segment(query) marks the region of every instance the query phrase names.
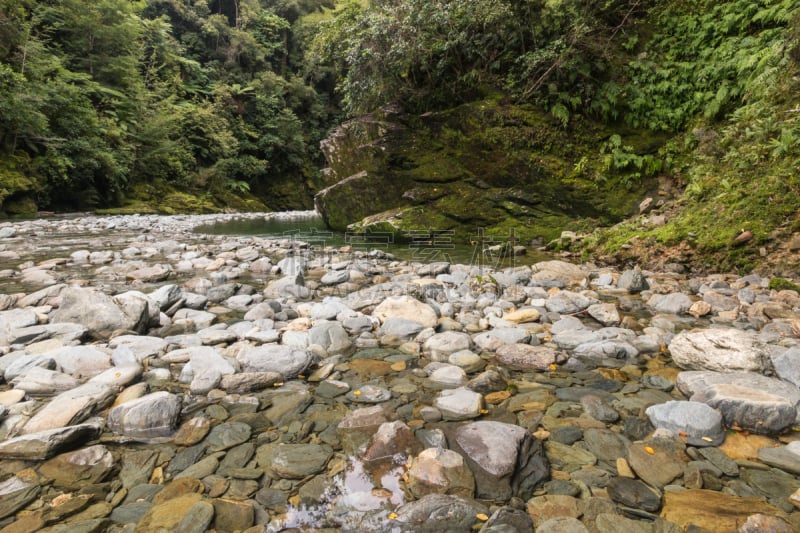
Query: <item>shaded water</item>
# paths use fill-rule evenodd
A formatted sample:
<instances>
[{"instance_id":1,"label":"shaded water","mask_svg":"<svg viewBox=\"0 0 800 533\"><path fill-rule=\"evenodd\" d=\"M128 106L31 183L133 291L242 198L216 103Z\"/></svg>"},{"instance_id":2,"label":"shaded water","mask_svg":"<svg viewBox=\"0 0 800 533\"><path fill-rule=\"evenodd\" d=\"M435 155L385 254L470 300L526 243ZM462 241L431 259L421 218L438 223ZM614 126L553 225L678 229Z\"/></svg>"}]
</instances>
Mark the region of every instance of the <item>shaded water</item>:
<instances>
[{"instance_id":1,"label":"shaded water","mask_svg":"<svg viewBox=\"0 0 800 533\"><path fill-rule=\"evenodd\" d=\"M485 235L481 228L474 228L474 238L469 244L455 242L453 231L426 229L413 230L395 234L387 232L371 232L363 233L334 231L328 228L318 214L311 212L296 212L284 217L266 217L254 219L240 219L195 227L195 232L216 235L246 235L272 239L286 239L304 242L319 250L329 247L338 248L349 245L355 251L371 252L376 250L388 253L401 260L429 263L443 261L455 264L466 264L502 268L519 265L527 265L553 258L549 255L527 246L524 254L506 258L497 248L501 246L515 243L512 236L501 238Z\"/></svg>"}]
</instances>

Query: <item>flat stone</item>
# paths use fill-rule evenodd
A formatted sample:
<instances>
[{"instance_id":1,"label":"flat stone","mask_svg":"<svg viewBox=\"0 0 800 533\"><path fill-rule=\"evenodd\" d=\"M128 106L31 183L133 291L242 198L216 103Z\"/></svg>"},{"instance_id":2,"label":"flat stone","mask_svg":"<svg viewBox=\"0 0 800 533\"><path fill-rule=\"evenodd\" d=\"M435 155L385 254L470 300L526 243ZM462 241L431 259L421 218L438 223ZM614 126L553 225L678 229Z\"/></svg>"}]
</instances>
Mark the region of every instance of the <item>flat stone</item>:
<instances>
[{"instance_id":1,"label":"flat stone","mask_svg":"<svg viewBox=\"0 0 800 533\"><path fill-rule=\"evenodd\" d=\"M399 507L396 512L397 518L392 521L392 525L397 525L403 532L418 533L440 531L470 531L475 524L479 522L477 515L488 515L489 509L484 505L477 501L453 495L429 494L415 501L407 503Z\"/></svg>"},{"instance_id":2,"label":"flat stone","mask_svg":"<svg viewBox=\"0 0 800 533\"><path fill-rule=\"evenodd\" d=\"M597 457L589 451L560 443L555 441L546 441L545 446L548 460L552 464L554 468L562 469L569 465L576 465L580 466L587 465L593 465L597 463Z\"/></svg>"},{"instance_id":3,"label":"flat stone","mask_svg":"<svg viewBox=\"0 0 800 533\"><path fill-rule=\"evenodd\" d=\"M574 314L582 311L594 304L598 303L597 299L585 296L579 293L564 290L556 293L546 300L546 307L548 311L563 314Z\"/></svg>"},{"instance_id":4,"label":"flat stone","mask_svg":"<svg viewBox=\"0 0 800 533\"><path fill-rule=\"evenodd\" d=\"M589 531L583 523L581 522L577 518L564 516L566 517L560 517L552 518L541 523L536 528L536 533L588 533Z\"/></svg>"},{"instance_id":5,"label":"flat stone","mask_svg":"<svg viewBox=\"0 0 800 533\"><path fill-rule=\"evenodd\" d=\"M109 413L107 423L109 428L116 433L135 439L144 440L172 437L177 427L177 422L180 415L181 401L179 397L164 391L159 391L130 401L114 407Z\"/></svg>"},{"instance_id":6,"label":"flat stone","mask_svg":"<svg viewBox=\"0 0 800 533\"><path fill-rule=\"evenodd\" d=\"M380 403L385 402L391 399L392 393L387 389L374 385L370 385L362 385L352 390L346 394L346 398L350 401L360 403Z\"/></svg>"},{"instance_id":7,"label":"flat stone","mask_svg":"<svg viewBox=\"0 0 800 533\"><path fill-rule=\"evenodd\" d=\"M782 512L759 498L751 497L745 498L733 496L716 491L700 489L692 489L679 491L669 491L664 494L664 506L661 514L662 518L674 523L685 530L690 526L717 533L736 531L751 515L760 513L775 516L783 516Z\"/></svg>"},{"instance_id":8,"label":"flat stone","mask_svg":"<svg viewBox=\"0 0 800 533\"><path fill-rule=\"evenodd\" d=\"M615 326L620 324L621 319L619 313L615 304L609 303L600 303L589 306L586 310L589 315L600 323L605 326Z\"/></svg>"},{"instance_id":9,"label":"flat stone","mask_svg":"<svg viewBox=\"0 0 800 533\"><path fill-rule=\"evenodd\" d=\"M658 313L675 314L682 314L687 312L690 308L693 302L689 296L681 293L673 293L669 294L655 294L647 301L647 305Z\"/></svg>"},{"instance_id":10,"label":"flat stone","mask_svg":"<svg viewBox=\"0 0 800 533\"><path fill-rule=\"evenodd\" d=\"M203 499L202 495L194 492L176 497L157 504L152 505L136 526L135 533L144 533L150 531L175 531L190 513L195 505Z\"/></svg>"},{"instance_id":11,"label":"flat stone","mask_svg":"<svg viewBox=\"0 0 800 533\"><path fill-rule=\"evenodd\" d=\"M376 317L383 323L390 317L404 318L419 323L425 328L436 326L438 318L432 307L419 301L412 297L407 295L385 298L373 311L372 316Z\"/></svg>"},{"instance_id":12,"label":"flat stone","mask_svg":"<svg viewBox=\"0 0 800 533\"><path fill-rule=\"evenodd\" d=\"M548 370L551 365L564 359L556 350L547 346L533 346L526 344L507 344L498 348L495 354L495 359L497 363L512 370Z\"/></svg>"},{"instance_id":13,"label":"flat stone","mask_svg":"<svg viewBox=\"0 0 800 533\"><path fill-rule=\"evenodd\" d=\"M423 348L431 361L442 362L446 361L449 355L464 350L470 349L472 344L471 337L466 333L454 331L447 331L440 333L436 333L424 342Z\"/></svg>"},{"instance_id":14,"label":"flat stone","mask_svg":"<svg viewBox=\"0 0 800 533\"><path fill-rule=\"evenodd\" d=\"M620 289L626 290L630 293L638 293L650 288L649 284L646 279L644 274L639 270L625 270L620 276L617 281L617 287Z\"/></svg>"},{"instance_id":15,"label":"flat stone","mask_svg":"<svg viewBox=\"0 0 800 533\"><path fill-rule=\"evenodd\" d=\"M247 441L250 437L253 429L247 424L240 422L226 422L213 427L205 440L205 443L209 452L214 452L226 450Z\"/></svg>"},{"instance_id":16,"label":"flat stone","mask_svg":"<svg viewBox=\"0 0 800 533\"><path fill-rule=\"evenodd\" d=\"M541 315L537 309L530 307L532 308L523 308L507 313L503 313L503 319L515 323L529 323L538 321Z\"/></svg>"},{"instance_id":17,"label":"flat stone","mask_svg":"<svg viewBox=\"0 0 800 533\"><path fill-rule=\"evenodd\" d=\"M262 458L259 456L259 464L263 467L272 470L278 477L290 479L301 479L307 476L320 473L323 469L332 455L332 449L326 445L308 444L287 444L274 447L269 455L267 464L262 464Z\"/></svg>"},{"instance_id":18,"label":"flat stone","mask_svg":"<svg viewBox=\"0 0 800 533\"><path fill-rule=\"evenodd\" d=\"M619 434L607 429L589 428L584 431L584 441L589 451L598 459L613 462L620 457L627 458L627 450L630 445L628 439Z\"/></svg>"},{"instance_id":19,"label":"flat stone","mask_svg":"<svg viewBox=\"0 0 800 533\"><path fill-rule=\"evenodd\" d=\"M359 453L360 448L366 445L372 436L383 423L387 421L386 414L381 406L376 405L355 410L346 415L337 426L337 433L341 441L344 451L349 454L354 454Z\"/></svg>"},{"instance_id":20,"label":"flat stone","mask_svg":"<svg viewBox=\"0 0 800 533\"><path fill-rule=\"evenodd\" d=\"M668 443L662 444L659 438L641 443L632 443L628 449L628 463L639 478L652 487L662 489L677 478L683 475L688 458Z\"/></svg>"},{"instance_id":21,"label":"flat stone","mask_svg":"<svg viewBox=\"0 0 800 533\"><path fill-rule=\"evenodd\" d=\"M698 330L684 331L673 338L669 345L669 350L674 362L682 369L693 370L707 370L725 372L748 371L763 373L771 369L770 351L751 333L732 328L715 328Z\"/></svg>"},{"instance_id":22,"label":"flat stone","mask_svg":"<svg viewBox=\"0 0 800 533\"><path fill-rule=\"evenodd\" d=\"M626 506L650 512L657 512L661 507L661 494L641 481L620 477L610 479L607 487L608 493L612 500Z\"/></svg>"},{"instance_id":23,"label":"flat stone","mask_svg":"<svg viewBox=\"0 0 800 533\"><path fill-rule=\"evenodd\" d=\"M388 460L393 462L401 458L409 459L423 450L422 445L408 426L403 421L384 422L372 436L361 458L366 462Z\"/></svg>"},{"instance_id":24,"label":"flat stone","mask_svg":"<svg viewBox=\"0 0 800 533\"><path fill-rule=\"evenodd\" d=\"M797 387L800 387L800 346L795 346L771 355L771 360L776 374L780 379L788 382Z\"/></svg>"},{"instance_id":25,"label":"flat stone","mask_svg":"<svg viewBox=\"0 0 800 533\"><path fill-rule=\"evenodd\" d=\"M457 388L443 391L434 399L434 407L440 410L445 420L466 420L479 416L483 405L483 399L481 395L465 388Z\"/></svg>"},{"instance_id":26,"label":"flat stone","mask_svg":"<svg viewBox=\"0 0 800 533\"><path fill-rule=\"evenodd\" d=\"M75 448L86 442L97 438L102 431L103 423L102 419L94 419L83 424L53 429L19 436L0 442L0 459L43 460L68 449Z\"/></svg>"},{"instance_id":27,"label":"flat stone","mask_svg":"<svg viewBox=\"0 0 800 533\"><path fill-rule=\"evenodd\" d=\"M93 413L110 405L116 396L114 388L105 384L89 382L56 396L27 422L22 430L22 434L29 434L58 428L82 422L88 418Z\"/></svg>"},{"instance_id":28,"label":"flat stone","mask_svg":"<svg viewBox=\"0 0 800 533\"><path fill-rule=\"evenodd\" d=\"M32 501L37 498L42 489L34 480L15 475L0 483L0 518L4 518L13 514L27 505Z\"/></svg>"},{"instance_id":29,"label":"flat stone","mask_svg":"<svg viewBox=\"0 0 800 533\"><path fill-rule=\"evenodd\" d=\"M95 445L75 451L64 453L52 458L40 465L38 470L39 474L53 481L54 486L70 491L78 491L85 485L89 485L103 481L111 472L115 465L114 459L110 451L103 445Z\"/></svg>"},{"instance_id":30,"label":"flat stone","mask_svg":"<svg viewBox=\"0 0 800 533\"><path fill-rule=\"evenodd\" d=\"M295 377L305 371L313 360L312 354L306 350L277 344L246 347L236 356L244 371L251 372L274 372L279 373L287 379Z\"/></svg>"},{"instance_id":31,"label":"flat stone","mask_svg":"<svg viewBox=\"0 0 800 533\"><path fill-rule=\"evenodd\" d=\"M686 401L671 401L666 403L651 406L647 408L646 413L654 427L669 430L686 436L688 444L695 446L718 446L724 441L725 436L722 424L722 414L717 410L702 402Z\"/></svg>"}]
</instances>

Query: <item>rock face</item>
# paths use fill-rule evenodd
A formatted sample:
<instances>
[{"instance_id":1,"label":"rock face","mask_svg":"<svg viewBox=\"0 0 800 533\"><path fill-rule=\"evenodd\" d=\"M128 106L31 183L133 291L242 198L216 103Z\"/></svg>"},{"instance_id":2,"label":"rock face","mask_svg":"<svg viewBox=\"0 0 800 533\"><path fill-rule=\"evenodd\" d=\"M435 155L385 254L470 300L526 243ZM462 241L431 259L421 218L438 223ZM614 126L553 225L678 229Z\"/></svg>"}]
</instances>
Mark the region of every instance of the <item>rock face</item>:
<instances>
[{"instance_id":1,"label":"rock face","mask_svg":"<svg viewBox=\"0 0 800 533\"><path fill-rule=\"evenodd\" d=\"M731 328L696 330L681 333L673 339L669 345L669 349L674 361L679 367L689 370L709 370L725 372L745 371L762 372L770 370L772 366L769 353L758 339L750 333Z\"/></svg>"},{"instance_id":2,"label":"rock face","mask_svg":"<svg viewBox=\"0 0 800 533\"><path fill-rule=\"evenodd\" d=\"M535 487L549 476L549 467L542 444L528 432L518 426L498 422L480 421L461 426L454 430L449 440L454 448L462 454L473 473L476 481L476 498L507 499L513 495L526 499L530 497Z\"/></svg>"},{"instance_id":3,"label":"rock face","mask_svg":"<svg viewBox=\"0 0 800 533\"><path fill-rule=\"evenodd\" d=\"M339 230L399 231L429 228L454 231L456 238L468 238L473 228L501 229L502 223L514 216L517 238L528 239L535 235L529 228L549 239L558 237L565 222L577 213L620 218L641 200L633 191L616 191L612 195L596 190L589 194L590 182L567 188L561 183L562 175L584 182L571 171L583 154L562 152L554 147L576 144L550 125L545 115L531 109L511 108L494 100L484 100L462 105L444 113L429 113L413 119L413 127L407 124L408 117L387 108L344 124L321 144L328 164L326 175L331 185L316 195L314 204L329 226ZM547 145L552 147L545 163L529 157L529 153L542 151L542 134L548 137ZM466 132L467 124L482 124L468 135L445 137L436 133L445 128ZM506 113L513 113L517 119L508 122ZM499 132L499 137L483 133L488 131ZM548 199L559 197L557 205ZM514 176L512 188L508 176ZM482 206L471 210L465 206Z\"/></svg>"}]
</instances>

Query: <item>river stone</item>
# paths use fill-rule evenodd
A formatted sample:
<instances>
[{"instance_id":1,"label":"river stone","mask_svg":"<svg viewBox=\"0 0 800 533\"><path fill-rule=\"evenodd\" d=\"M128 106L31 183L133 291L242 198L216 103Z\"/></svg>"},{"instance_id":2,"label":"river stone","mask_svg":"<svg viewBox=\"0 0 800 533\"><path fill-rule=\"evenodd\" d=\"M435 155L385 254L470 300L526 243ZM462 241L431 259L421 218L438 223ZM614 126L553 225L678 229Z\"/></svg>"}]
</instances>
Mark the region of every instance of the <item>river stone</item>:
<instances>
[{"instance_id":1,"label":"river stone","mask_svg":"<svg viewBox=\"0 0 800 533\"><path fill-rule=\"evenodd\" d=\"M761 513L774 516L784 516L781 511L759 498L751 497L738 497L716 491L700 489L690 489L679 491L667 491L664 495L664 505L661 516L665 519L676 524L684 530L688 531L690 526L707 531L718 533L737 531L750 515Z\"/></svg>"},{"instance_id":2,"label":"river stone","mask_svg":"<svg viewBox=\"0 0 800 533\"><path fill-rule=\"evenodd\" d=\"M623 340L609 339L582 343L573 349L573 354L576 358L597 364L617 368L625 365L631 359L637 356L639 352L634 346Z\"/></svg>"},{"instance_id":3,"label":"river stone","mask_svg":"<svg viewBox=\"0 0 800 533\"><path fill-rule=\"evenodd\" d=\"M203 500L203 495L194 492L190 492L167 500L159 503L154 503L141 519L134 530L135 533L144 533L156 531L175 531L184 520L192 511L194 505Z\"/></svg>"},{"instance_id":4,"label":"river stone","mask_svg":"<svg viewBox=\"0 0 800 533\"><path fill-rule=\"evenodd\" d=\"M505 344L523 344L529 341L531 336L530 332L522 328L496 327L489 331L478 334L473 337L473 341L478 348L487 351L495 351Z\"/></svg>"},{"instance_id":5,"label":"river stone","mask_svg":"<svg viewBox=\"0 0 800 533\"><path fill-rule=\"evenodd\" d=\"M589 451L600 460L614 462L620 457L627 458L627 450L630 443L626 437L607 429L593 428L587 428L584 432L584 441Z\"/></svg>"},{"instance_id":6,"label":"river stone","mask_svg":"<svg viewBox=\"0 0 800 533\"><path fill-rule=\"evenodd\" d=\"M42 489L35 480L15 475L0 483L0 518L4 518L13 514L38 497Z\"/></svg>"},{"instance_id":7,"label":"river stone","mask_svg":"<svg viewBox=\"0 0 800 533\"><path fill-rule=\"evenodd\" d=\"M537 533L588 533L589 531L583 523L581 522L577 518L564 516L566 517L558 517L547 520L537 525L536 530Z\"/></svg>"},{"instance_id":8,"label":"river stone","mask_svg":"<svg viewBox=\"0 0 800 533\"><path fill-rule=\"evenodd\" d=\"M617 280L617 287L620 289L626 290L630 293L639 293L650 288L649 284L646 279L644 274L638 269L624 271Z\"/></svg>"},{"instance_id":9,"label":"river stone","mask_svg":"<svg viewBox=\"0 0 800 533\"><path fill-rule=\"evenodd\" d=\"M60 307L51 315L51 322L55 323L68 322L78 323L86 327L90 335L101 339L110 337L114 331L121 330L143 331L150 318L147 303L143 300L136 304L131 300L110 297L91 288L69 287L62 292Z\"/></svg>"},{"instance_id":10,"label":"river stone","mask_svg":"<svg viewBox=\"0 0 800 533\"><path fill-rule=\"evenodd\" d=\"M189 509L175 529L175 533L203 533L208 530L214 517L214 513L215 507L210 503L206 501L197 501Z\"/></svg>"},{"instance_id":11,"label":"river stone","mask_svg":"<svg viewBox=\"0 0 800 533\"><path fill-rule=\"evenodd\" d=\"M428 494L443 494L460 496L466 498L473 498L475 490L475 482L472 474L461 455L451 450L436 448L428 448L420 453L412 462L408 472L407 486L413 496L418 499Z\"/></svg>"},{"instance_id":12,"label":"river stone","mask_svg":"<svg viewBox=\"0 0 800 533\"><path fill-rule=\"evenodd\" d=\"M379 331L379 335L384 336L391 336L406 340L412 338L424 329L422 325L415 321L404 318L396 317L389 317L384 322Z\"/></svg>"},{"instance_id":13,"label":"river stone","mask_svg":"<svg viewBox=\"0 0 800 533\"><path fill-rule=\"evenodd\" d=\"M508 368L512 370L548 370L550 366L562 359L559 353L554 349L547 346L533 346L526 344L508 344L499 347L495 353L495 361L500 365Z\"/></svg>"},{"instance_id":14,"label":"river stone","mask_svg":"<svg viewBox=\"0 0 800 533\"><path fill-rule=\"evenodd\" d=\"M460 453L466 460L475 477L476 485L476 497L497 500L507 500L513 496L527 499L532 495L534 488L549 476L549 467L541 442L533 437L527 430L515 425L491 421L480 421L470 423L451 429L448 438L451 448Z\"/></svg>"},{"instance_id":15,"label":"river stone","mask_svg":"<svg viewBox=\"0 0 800 533\"><path fill-rule=\"evenodd\" d=\"M791 526L787 521L775 516L771 516L763 514L754 514L749 517L743 525L739 528L738 533L793 533L797 531L795 527Z\"/></svg>"},{"instance_id":16,"label":"river stone","mask_svg":"<svg viewBox=\"0 0 800 533\"><path fill-rule=\"evenodd\" d=\"M330 446L314 444L286 444L273 447L266 458L268 462L262 463L263 458L259 455L259 465L270 470L280 478L293 479L302 479L307 476L319 474L325 467L333 452Z\"/></svg>"},{"instance_id":17,"label":"river stone","mask_svg":"<svg viewBox=\"0 0 800 533\"><path fill-rule=\"evenodd\" d=\"M58 428L82 422L95 412L108 406L113 402L116 396L115 389L108 385L89 382L73 389L62 393L56 396L33 416L25 425L22 431L24 435Z\"/></svg>"},{"instance_id":18,"label":"river stone","mask_svg":"<svg viewBox=\"0 0 800 533\"><path fill-rule=\"evenodd\" d=\"M619 413L615 410L607 399L601 395L589 393L582 396L580 401L585 413L596 420L611 423L618 421L620 417Z\"/></svg>"},{"instance_id":19,"label":"river stone","mask_svg":"<svg viewBox=\"0 0 800 533\"><path fill-rule=\"evenodd\" d=\"M776 353L771 356L771 360L777 377L800 388L800 346L795 346Z\"/></svg>"},{"instance_id":20,"label":"river stone","mask_svg":"<svg viewBox=\"0 0 800 533\"><path fill-rule=\"evenodd\" d=\"M722 415L719 411L702 402L688 401L670 401L665 403L651 406L647 408L646 413L650 421L655 428L666 429L686 436L688 444L695 446L719 446L724 441L725 436L722 424Z\"/></svg>"},{"instance_id":21,"label":"river stone","mask_svg":"<svg viewBox=\"0 0 800 533\"><path fill-rule=\"evenodd\" d=\"M236 394L244 394L259 391L274 386L275 384L283 381L283 376L276 372L242 372L237 374L227 375L222 375L218 386L229 393Z\"/></svg>"},{"instance_id":22,"label":"river stone","mask_svg":"<svg viewBox=\"0 0 800 533\"><path fill-rule=\"evenodd\" d=\"M609 303L600 303L589 306L586 310L589 315L604 326L616 326L620 324L621 319L619 313L615 304Z\"/></svg>"},{"instance_id":23,"label":"river stone","mask_svg":"<svg viewBox=\"0 0 800 533\"><path fill-rule=\"evenodd\" d=\"M84 485L89 485L103 481L111 472L115 465L114 459L110 451L103 445L95 445L75 451L63 453L41 464L38 470L39 474L53 481L54 486L69 491L79 491Z\"/></svg>"},{"instance_id":24,"label":"river stone","mask_svg":"<svg viewBox=\"0 0 800 533\"><path fill-rule=\"evenodd\" d=\"M539 262L531 266L532 275L531 279L536 282L549 282L556 281L568 286L578 284L586 278L587 274L580 266L560 260L547 261Z\"/></svg>"},{"instance_id":25,"label":"river stone","mask_svg":"<svg viewBox=\"0 0 800 533\"><path fill-rule=\"evenodd\" d=\"M774 448L763 448L758 451L758 459L762 462L766 464L800 476L800 443L797 441L793 441L786 446L782 446Z\"/></svg>"},{"instance_id":26,"label":"river stone","mask_svg":"<svg viewBox=\"0 0 800 533\"><path fill-rule=\"evenodd\" d=\"M448 356L459 351L470 349L472 343L471 338L467 333L452 331L446 331L444 332L435 334L426 340L423 345L424 352L427 352L430 360L436 362L443 362L447 361Z\"/></svg>"},{"instance_id":27,"label":"river stone","mask_svg":"<svg viewBox=\"0 0 800 533\"><path fill-rule=\"evenodd\" d=\"M109 342L109 348L116 350L119 346L124 346L131 350L135 356L138 362L141 362L149 357L156 357L163 353L166 349L168 344L165 340L158 337L139 335L123 335L112 338Z\"/></svg>"},{"instance_id":28,"label":"river stone","mask_svg":"<svg viewBox=\"0 0 800 533\"><path fill-rule=\"evenodd\" d=\"M616 502L626 506L650 512L657 512L661 507L661 494L641 481L622 477L615 477L610 480L607 486L607 490L610 498Z\"/></svg>"},{"instance_id":29,"label":"river stone","mask_svg":"<svg viewBox=\"0 0 800 533\"><path fill-rule=\"evenodd\" d=\"M213 529L217 531L244 531L253 526L255 515L255 511L252 503L245 501L236 501L232 499L224 498L219 498L212 501L214 509Z\"/></svg>"},{"instance_id":30,"label":"river stone","mask_svg":"<svg viewBox=\"0 0 800 533\"><path fill-rule=\"evenodd\" d=\"M647 305L659 313L672 314L676 315L686 313L690 308L693 302L691 298L685 294L681 293L672 293L670 294L655 294L647 301Z\"/></svg>"},{"instance_id":31,"label":"river stone","mask_svg":"<svg viewBox=\"0 0 800 533\"><path fill-rule=\"evenodd\" d=\"M528 308L522 308L508 313L504 313L502 318L507 321L513 322L518 324L522 323L537 322L542 314L536 308L530 307Z\"/></svg>"},{"instance_id":32,"label":"river stone","mask_svg":"<svg viewBox=\"0 0 800 533\"><path fill-rule=\"evenodd\" d=\"M308 332L309 344L321 346L329 355L336 355L347 354L352 351L353 345L345 329L337 322L321 322L313 326Z\"/></svg>"},{"instance_id":33,"label":"river stone","mask_svg":"<svg viewBox=\"0 0 800 533\"><path fill-rule=\"evenodd\" d=\"M243 371L252 372L276 372L282 374L285 379L290 379L304 372L313 361L313 356L309 351L289 346L273 344L267 344L259 346L248 346L241 350L237 356Z\"/></svg>"},{"instance_id":34,"label":"river stone","mask_svg":"<svg viewBox=\"0 0 800 533\"><path fill-rule=\"evenodd\" d=\"M85 442L96 439L101 433L104 420L97 418L82 424L37 432L16 437L0 442L0 459L43 460L63 451L79 446Z\"/></svg>"},{"instance_id":35,"label":"river stone","mask_svg":"<svg viewBox=\"0 0 800 533\"><path fill-rule=\"evenodd\" d=\"M87 377L91 377L111 367L111 359L108 353L96 349L90 346L70 346L47 352L45 355L53 358L61 371L71 375L77 378Z\"/></svg>"},{"instance_id":36,"label":"river stone","mask_svg":"<svg viewBox=\"0 0 800 533\"><path fill-rule=\"evenodd\" d=\"M33 367L25 373L12 379L10 382L16 389L33 396L47 396L67 391L79 386L81 382L77 379L66 374L40 367Z\"/></svg>"},{"instance_id":37,"label":"river stone","mask_svg":"<svg viewBox=\"0 0 800 533\"><path fill-rule=\"evenodd\" d=\"M371 437L383 423L387 421L386 414L381 406L374 406L357 409L347 414L337 426L337 433L340 439L345 453L356 455L361 447L367 444Z\"/></svg>"},{"instance_id":38,"label":"river stone","mask_svg":"<svg viewBox=\"0 0 800 533\"><path fill-rule=\"evenodd\" d=\"M695 370L708 370L724 372L747 371L762 373L772 370L769 350L751 333L732 328L720 328L685 331L674 337L669 345L669 350L674 362L682 369Z\"/></svg>"},{"instance_id":39,"label":"river stone","mask_svg":"<svg viewBox=\"0 0 800 533\"><path fill-rule=\"evenodd\" d=\"M321 285L337 285L349 281L350 277L350 271L346 269L341 270L332 270L325 273L320 280Z\"/></svg>"},{"instance_id":40,"label":"river stone","mask_svg":"<svg viewBox=\"0 0 800 533\"><path fill-rule=\"evenodd\" d=\"M361 458L366 461L376 461L387 460L394 461L401 457L405 460L419 453L423 449L422 445L408 426L402 420L392 422L384 422L372 436Z\"/></svg>"},{"instance_id":41,"label":"river stone","mask_svg":"<svg viewBox=\"0 0 800 533\"><path fill-rule=\"evenodd\" d=\"M676 527L670 531L665 525L663 529L653 523L633 520L615 513L601 513L595 518L594 523L595 530L605 533L683 533Z\"/></svg>"},{"instance_id":42,"label":"river stone","mask_svg":"<svg viewBox=\"0 0 800 533\"><path fill-rule=\"evenodd\" d=\"M455 388L457 389L443 390L434 401L434 406L441 412L444 419L454 421L471 419L479 416L483 405L483 399L481 395L466 388Z\"/></svg>"},{"instance_id":43,"label":"river stone","mask_svg":"<svg viewBox=\"0 0 800 533\"><path fill-rule=\"evenodd\" d=\"M546 300L546 308L549 312L553 312L561 314L572 314L580 312L592 305L598 303L596 299L585 296L579 293L564 290L558 292Z\"/></svg>"},{"instance_id":44,"label":"river stone","mask_svg":"<svg viewBox=\"0 0 800 533\"><path fill-rule=\"evenodd\" d=\"M346 398L350 401L358 403L380 403L385 402L391 399L392 395L391 391L383 387L366 384L367 385L362 385L350 391L346 394Z\"/></svg>"},{"instance_id":45,"label":"river stone","mask_svg":"<svg viewBox=\"0 0 800 533\"><path fill-rule=\"evenodd\" d=\"M172 272L171 268L160 264L156 264L131 271L127 273L126 278L130 280L146 283L156 283L166 280Z\"/></svg>"},{"instance_id":46,"label":"river stone","mask_svg":"<svg viewBox=\"0 0 800 533\"><path fill-rule=\"evenodd\" d=\"M477 515L489 515L489 509L480 502L454 495L430 494L415 501L402 505L396 510L397 518L390 523L398 526L403 532L412 533L434 533L464 531L472 531L472 526L479 522Z\"/></svg>"},{"instance_id":47,"label":"river stone","mask_svg":"<svg viewBox=\"0 0 800 533\"><path fill-rule=\"evenodd\" d=\"M573 496L548 494L549 495L536 496L527 501L527 512L537 525L553 518L562 517L568 517L579 518L583 512L579 507L579 500Z\"/></svg>"},{"instance_id":48,"label":"river stone","mask_svg":"<svg viewBox=\"0 0 800 533\"><path fill-rule=\"evenodd\" d=\"M628 463L638 477L650 486L661 489L674 480L684 474L687 458L681 449L676 449L675 443L662 439L657 438L640 443L632 443L628 449Z\"/></svg>"},{"instance_id":49,"label":"river stone","mask_svg":"<svg viewBox=\"0 0 800 533\"><path fill-rule=\"evenodd\" d=\"M209 452L214 452L226 450L247 441L250 437L253 429L247 424L240 422L226 422L212 428L205 440L206 447Z\"/></svg>"},{"instance_id":50,"label":"river stone","mask_svg":"<svg viewBox=\"0 0 800 533\"><path fill-rule=\"evenodd\" d=\"M404 318L421 324L424 328L435 327L437 323L437 317L436 313L432 307L408 295L387 297L373 310L372 315L377 318L383 323L390 317Z\"/></svg>"},{"instance_id":51,"label":"river stone","mask_svg":"<svg viewBox=\"0 0 800 533\"><path fill-rule=\"evenodd\" d=\"M710 384L692 395L691 400L705 403L720 411L726 425L730 427L736 426L756 433L767 434L778 433L793 424L796 420L798 415L796 407L792 400L782 395L778 395L774 389L759 389L756 384L744 384L731 382Z\"/></svg>"},{"instance_id":52,"label":"river stone","mask_svg":"<svg viewBox=\"0 0 800 533\"><path fill-rule=\"evenodd\" d=\"M460 367L449 364L444 364L431 372L428 378L429 384L432 388L443 389L450 389L462 387L468 382L465 371Z\"/></svg>"},{"instance_id":53,"label":"river stone","mask_svg":"<svg viewBox=\"0 0 800 533\"><path fill-rule=\"evenodd\" d=\"M108 414L108 427L114 432L138 440L146 441L153 439L172 437L177 426L177 422L180 415L181 401L179 397L165 391L159 391L130 401L114 407Z\"/></svg>"}]
</instances>

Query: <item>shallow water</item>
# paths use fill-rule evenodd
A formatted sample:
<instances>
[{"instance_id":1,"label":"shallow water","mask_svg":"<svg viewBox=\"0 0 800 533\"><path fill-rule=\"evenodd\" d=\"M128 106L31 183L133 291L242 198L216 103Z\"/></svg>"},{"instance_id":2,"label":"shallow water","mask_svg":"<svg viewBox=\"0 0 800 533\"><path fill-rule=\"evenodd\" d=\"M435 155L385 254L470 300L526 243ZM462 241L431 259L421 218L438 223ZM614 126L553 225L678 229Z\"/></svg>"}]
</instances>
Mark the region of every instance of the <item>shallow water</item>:
<instances>
[{"instance_id":1,"label":"shallow water","mask_svg":"<svg viewBox=\"0 0 800 533\"><path fill-rule=\"evenodd\" d=\"M491 247L511 242L511 237L501 238L485 235L481 228L475 228L473 240L469 243L456 243L452 232L422 228L397 235L383 232L363 233L339 232L329 229L318 214L306 211L284 214L289 216L239 219L195 227L195 232L214 235L225 235L254 236L273 239L288 239L307 243L314 248L321 250L327 247L351 246L355 250L368 251L379 250L393 255L398 259L423 263L445 261L454 264L465 264L501 268L532 264L553 258L549 255L527 246L525 254L514 257L500 257L499 253L490 251Z\"/></svg>"}]
</instances>

